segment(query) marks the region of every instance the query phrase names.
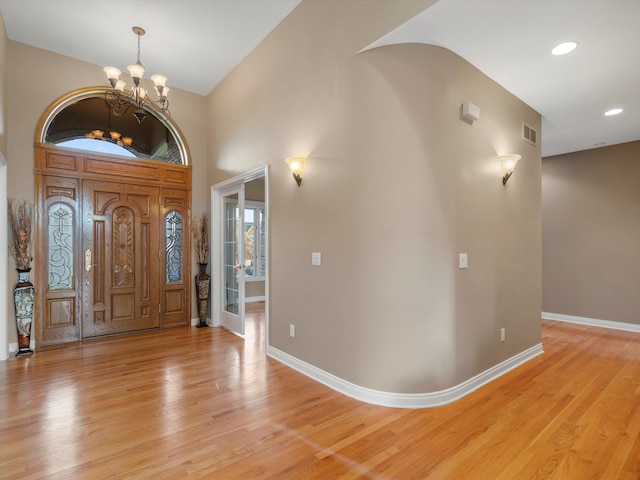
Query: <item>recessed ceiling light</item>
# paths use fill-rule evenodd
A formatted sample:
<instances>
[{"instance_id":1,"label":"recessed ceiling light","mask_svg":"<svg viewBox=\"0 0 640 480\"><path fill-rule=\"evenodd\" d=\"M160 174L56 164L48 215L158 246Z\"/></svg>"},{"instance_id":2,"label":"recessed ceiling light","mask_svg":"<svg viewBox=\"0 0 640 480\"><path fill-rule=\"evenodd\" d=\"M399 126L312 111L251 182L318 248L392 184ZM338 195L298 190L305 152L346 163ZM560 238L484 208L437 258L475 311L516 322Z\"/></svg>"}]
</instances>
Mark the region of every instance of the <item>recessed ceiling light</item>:
<instances>
[{"instance_id":1,"label":"recessed ceiling light","mask_svg":"<svg viewBox=\"0 0 640 480\"><path fill-rule=\"evenodd\" d=\"M577 46L577 42L571 41L567 42L565 42L558 45L552 49L551 53L554 55L563 55L568 53L574 50Z\"/></svg>"},{"instance_id":2,"label":"recessed ceiling light","mask_svg":"<svg viewBox=\"0 0 640 480\"><path fill-rule=\"evenodd\" d=\"M616 108L609 110L604 113L605 116L611 116L620 114L624 110L621 108Z\"/></svg>"}]
</instances>

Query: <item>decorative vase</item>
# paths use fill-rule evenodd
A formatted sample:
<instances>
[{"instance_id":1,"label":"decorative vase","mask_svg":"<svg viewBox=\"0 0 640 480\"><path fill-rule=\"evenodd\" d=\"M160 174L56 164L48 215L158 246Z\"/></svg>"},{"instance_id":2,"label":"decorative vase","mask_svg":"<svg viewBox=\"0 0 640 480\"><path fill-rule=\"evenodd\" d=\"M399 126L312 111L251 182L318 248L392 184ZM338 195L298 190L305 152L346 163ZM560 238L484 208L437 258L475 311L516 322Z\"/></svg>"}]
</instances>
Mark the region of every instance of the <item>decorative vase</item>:
<instances>
[{"instance_id":1,"label":"decorative vase","mask_svg":"<svg viewBox=\"0 0 640 480\"><path fill-rule=\"evenodd\" d=\"M26 270L17 270L19 279L14 288L14 300L16 321L18 336L18 349L16 356L28 355L34 353L30 346L31 331L33 316L33 311L35 296L35 289L33 285L29 280L29 275L30 269Z\"/></svg>"},{"instance_id":2,"label":"decorative vase","mask_svg":"<svg viewBox=\"0 0 640 480\"><path fill-rule=\"evenodd\" d=\"M198 263L199 271L195 278L195 282L197 298L197 306L199 318L198 328L207 327L206 318L208 307L208 302L210 291L210 277L206 272L207 263Z\"/></svg>"}]
</instances>

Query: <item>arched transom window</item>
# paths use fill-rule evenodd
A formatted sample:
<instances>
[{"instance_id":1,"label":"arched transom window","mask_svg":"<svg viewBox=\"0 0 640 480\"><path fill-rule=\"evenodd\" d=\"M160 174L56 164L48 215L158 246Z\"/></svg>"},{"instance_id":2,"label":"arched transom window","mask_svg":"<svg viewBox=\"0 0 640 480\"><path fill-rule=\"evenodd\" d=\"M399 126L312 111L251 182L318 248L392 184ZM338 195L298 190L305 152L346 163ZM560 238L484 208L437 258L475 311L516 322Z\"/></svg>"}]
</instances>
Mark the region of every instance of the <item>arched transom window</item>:
<instances>
[{"instance_id":1,"label":"arched transom window","mask_svg":"<svg viewBox=\"0 0 640 480\"><path fill-rule=\"evenodd\" d=\"M43 119L43 124L40 132L41 138L36 138L37 142L54 144L66 148L80 149L104 154L160 161L175 164L188 165L186 145L178 129L168 116L152 110L145 110L146 116L140 123L133 113L134 108L122 115L115 115L104 100L104 89L97 87L95 89L73 92L55 102Z\"/></svg>"}]
</instances>

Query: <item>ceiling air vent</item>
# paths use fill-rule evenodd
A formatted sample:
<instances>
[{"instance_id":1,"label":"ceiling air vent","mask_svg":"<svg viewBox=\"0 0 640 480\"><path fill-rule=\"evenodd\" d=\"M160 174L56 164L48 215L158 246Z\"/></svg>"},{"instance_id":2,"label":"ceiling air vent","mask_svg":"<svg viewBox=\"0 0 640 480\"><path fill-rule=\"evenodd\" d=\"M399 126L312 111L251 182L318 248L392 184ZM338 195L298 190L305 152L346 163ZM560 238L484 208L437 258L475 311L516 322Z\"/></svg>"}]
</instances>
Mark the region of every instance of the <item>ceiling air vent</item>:
<instances>
[{"instance_id":1,"label":"ceiling air vent","mask_svg":"<svg viewBox=\"0 0 640 480\"><path fill-rule=\"evenodd\" d=\"M537 132L531 127L523 122L522 125L522 138L530 143L534 145L536 145L537 141Z\"/></svg>"}]
</instances>

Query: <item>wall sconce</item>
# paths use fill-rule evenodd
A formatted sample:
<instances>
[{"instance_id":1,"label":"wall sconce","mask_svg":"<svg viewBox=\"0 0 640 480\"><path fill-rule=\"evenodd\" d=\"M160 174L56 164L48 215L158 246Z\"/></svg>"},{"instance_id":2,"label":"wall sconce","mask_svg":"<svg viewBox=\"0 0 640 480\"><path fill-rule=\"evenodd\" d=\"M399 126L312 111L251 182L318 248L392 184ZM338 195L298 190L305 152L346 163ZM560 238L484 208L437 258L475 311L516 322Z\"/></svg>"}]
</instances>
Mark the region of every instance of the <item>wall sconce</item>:
<instances>
[{"instance_id":1,"label":"wall sconce","mask_svg":"<svg viewBox=\"0 0 640 480\"><path fill-rule=\"evenodd\" d=\"M304 169L306 157L288 157L285 161L289 167L290 170L298 186L301 185Z\"/></svg>"},{"instance_id":2,"label":"wall sconce","mask_svg":"<svg viewBox=\"0 0 640 480\"><path fill-rule=\"evenodd\" d=\"M521 158L521 156L517 154L507 154L498 157L501 163L501 167L504 174L502 182L505 187L507 182L511 176L518 162Z\"/></svg>"}]
</instances>

